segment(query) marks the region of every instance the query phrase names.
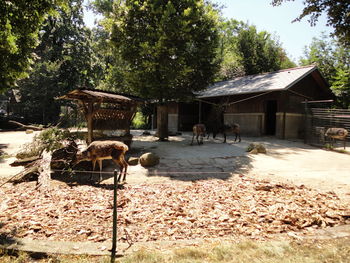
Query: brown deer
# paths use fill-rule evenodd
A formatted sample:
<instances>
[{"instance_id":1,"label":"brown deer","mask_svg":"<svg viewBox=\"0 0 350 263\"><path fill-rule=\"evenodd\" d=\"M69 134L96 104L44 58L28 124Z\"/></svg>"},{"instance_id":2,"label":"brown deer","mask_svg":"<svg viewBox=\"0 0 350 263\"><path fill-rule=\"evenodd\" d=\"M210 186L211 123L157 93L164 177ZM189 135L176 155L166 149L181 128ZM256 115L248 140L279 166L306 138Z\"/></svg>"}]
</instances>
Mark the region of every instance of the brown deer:
<instances>
[{"instance_id":1,"label":"brown deer","mask_svg":"<svg viewBox=\"0 0 350 263\"><path fill-rule=\"evenodd\" d=\"M224 143L226 143L226 139L228 131L229 132L231 132L235 134L235 138L234 142L236 142L238 137L239 141L240 142L241 142L240 129L240 125L236 123L234 123L230 125L214 126L213 124L208 130L208 135L207 139L209 139L210 133L213 133L213 138L215 139L217 134L222 133L224 138L223 144Z\"/></svg>"},{"instance_id":2,"label":"brown deer","mask_svg":"<svg viewBox=\"0 0 350 263\"><path fill-rule=\"evenodd\" d=\"M198 145L203 144L203 138L206 134L206 128L204 124L195 124L193 127L193 135L191 143L191 145L193 145L193 141L195 136L196 136L196 138ZM200 136L200 140L199 138Z\"/></svg>"},{"instance_id":3,"label":"brown deer","mask_svg":"<svg viewBox=\"0 0 350 263\"><path fill-rule=\"evenodd\" d=\"M100 181L102 181L102 173L101 175L102 168L102 164L103 160L107 159L111 159L118 165L120 169L120 173L118 177L118 182L120 182L121 177L123 173L123 181L125 181L127 172L128 164L125 160L125 154L129 149L127 145L121 142L117 141L93 141L84 151L76 153L76 158L73 163L75 165L82 161L92 161L93 171L95 170L96 163L98 160L100 171ZM91 181L93 173L91 174L90 179Z\"/></svg>"},{"instance_id":4,"label":"brown deer","mask_svg":"<svg viewBox=\"0 0 350 263\"><path fill-rule=\"evenodd\" d=\"M344 142L344 151L346 148L346 138L348 134L348 131L346 129L342 128L328 128L325 134L325 136L330 138L332 146L333 146L333 144L336 139L345 141Z\"/></svg>"}]
</instances>

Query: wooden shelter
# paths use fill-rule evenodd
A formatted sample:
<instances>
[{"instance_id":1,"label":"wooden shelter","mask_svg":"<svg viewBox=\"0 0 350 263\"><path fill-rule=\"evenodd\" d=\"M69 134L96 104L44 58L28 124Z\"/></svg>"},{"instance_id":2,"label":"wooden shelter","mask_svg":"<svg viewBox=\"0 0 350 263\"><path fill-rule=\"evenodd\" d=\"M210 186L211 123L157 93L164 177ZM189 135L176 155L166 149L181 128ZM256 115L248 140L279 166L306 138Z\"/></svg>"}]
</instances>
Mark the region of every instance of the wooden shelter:
<instances>
[{"instance_id":1,"label":"wooden shelter","mask_svg":"<svg viewBox=\"0 0 350 263\"><path fill-rule=\"evenodd\" d=\"M178 103L172 102L168 104L169 119L169 128L173 132L188 130L192 128L193 124L199 123L212 124L214 114L217 106L221 106L223 110L219 116L215 116L215 120L221 124L226 124L239 123L241 127L241 133L246 135L257 136L266 135L275 136L279 138L303 138L305 134L305 105L301 102L320 100L330 100L335 98L328 84L316 66L315 65L287 69L266 73L240 77L225 81L215 83L196 95L197 101L190 103Z\"/></svg>"},{"instance_id":2,"label":"wooden shelter","mask_svg":"<svg viewBox=\"0 0 350 263\"><path fill-rule=\"evenodd\" d=\"M129 95L119 94L97 90L83 89L76 89L59 98L60 99L76 100L86 118L88 131L87 143L91 143L94 139L94 130L105 131L110 131L109 136L113 135L113 131L124 131L124 135L130 135L130 126L137 109L137 106L143 102L141 98Z\"/></svg>"}]
</instances>

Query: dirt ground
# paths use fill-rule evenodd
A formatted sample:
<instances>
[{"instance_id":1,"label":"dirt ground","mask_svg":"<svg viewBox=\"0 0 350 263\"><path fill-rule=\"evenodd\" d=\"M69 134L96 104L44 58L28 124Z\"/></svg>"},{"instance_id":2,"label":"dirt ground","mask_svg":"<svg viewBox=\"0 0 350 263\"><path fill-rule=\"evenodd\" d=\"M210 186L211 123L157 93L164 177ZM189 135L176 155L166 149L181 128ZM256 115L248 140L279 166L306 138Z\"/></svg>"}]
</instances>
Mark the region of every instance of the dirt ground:
<instances>
[{"instance_id":1,"label":"dirt ground","mask_svg":"<svg viewBox=\"0 0 350 263\"><path fill-rule=\"evenodd\" d=\"M179 240L178 246L184 245L180 241L201 242L207 238L229 238L249 237L264 240L268 238L277 239L315 237L335 238L349 235L348 206L350 199L350 154L323 150L304 144L300 141L279 140L271 137L243 137L241 143L235 143L230 135L226 144L222 143L222 138L205 140L203 145L190 145L192 136L189 132L176 136L171 136L167 142L160 142L152 135L142 135L142 131L133 131L134 139L126 158L137 157L146 152L152 152L160 156L160 163L155 167L146 169L140 165L129 166L127 178L128 184L118 190L119 209L118 242L127 246L130 240L136 243L146 241L152 247L157 247L169 241L165 246L174 247L174 240ZM101 247L110 247L112 214L111 209L113 173L115 166L113 162L105 161L104 166L103 182L99 185L87 180L91 173L77 173L66 178L58 171L52 174L55 191L49 191L44 195L36 189L35 181L14 186L7 184L0 188L2 200L0 204L3 235L30 240L43 239L44 245L32 241L30 251L36 251L33 247L41 246L39 251L48 244L55 246L51 249L55 252L57 243L50 244L52 240L59 241L71 251L76 251L77 244L68 241L81 241L96 242L94 251L102 252ZM21 171L22 167L12 167L8 165L15 160L14 156L24 144L30 142L36 133L28 134L24 132L0 132L0 183ZM245 151L250 143L263 143L267 149L267 154L250 154ZM298 186L287 184L283 186L279 183L293 183Z\"/></svg>"},{"instance_id":2,"label":"dirt ground","mask_svg":"<svg viewBox=\"0 0 350 263\"><path fill-rule=\"evenodd\" d=\"M130 184L163 182L190 181L214 178L227 179L235 174L270 179L280 182L291 182L299 185L303 184L307 186L325 191L333 191L343 198L350 200L350 155L346 153L340 153L321 149L306 145L299 141L281 140L271 137L242 137L242 143L235 143L232 136L228 136L227 144L222 144L222 137L218 136L216 140L206 138L203 145L190 145L192 137L190 133L169 137L169 142L159 142L156 137L142 135L142 131L133 131L134 139L130 150L127 155L137 157L146 152L152 152L160 156L160 164L153 168L146 169L139 165L129 167L127 181ZM21 171L22 167L12 167L8 165L15 160L14 156L24 144L30 142L37 132L30 134L22 132L0 132L0 149L5 155L0 161L0 178L9 177ZM252 155L246 152L247 146L251 143L263 143L267 149L267 154ZM104 172L112 172L115 167L112 163L104 163ZM104 174L104 183L112 183L112 174ZM349 146L346 152L350 152Z\"/></svg>"}]
</instances>

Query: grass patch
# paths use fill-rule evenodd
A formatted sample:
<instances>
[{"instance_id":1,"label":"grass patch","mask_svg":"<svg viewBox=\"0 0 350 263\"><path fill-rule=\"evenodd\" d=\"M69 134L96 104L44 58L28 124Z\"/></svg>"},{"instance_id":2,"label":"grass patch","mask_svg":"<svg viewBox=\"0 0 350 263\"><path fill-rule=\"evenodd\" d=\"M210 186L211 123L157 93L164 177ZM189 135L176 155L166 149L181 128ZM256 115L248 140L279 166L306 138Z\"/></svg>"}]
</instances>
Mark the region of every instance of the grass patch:
<instances>
[{"instance_id":1,"label":"grass patch","mask_svg":"<svg viewBox=\"0 0 350 263\"><path fill-rule=\"evenodd\" d=\"M220 243L197 247L175 249L169 252L162 252L151 250L142 249L142 250L118 260L118 262L123 263L131 262L138 263L153 263L157 262L182 263L198 263L202 262L215 263L225 262L230 263L301 263L316 263L320 262L335 263L344 263L349 262L350 254L350 238L343 238L332 240L303 242L305 243L273 242L263 242L247 241L236 244L230 243Z\"/></svg>"},{"instance_id":2,"label":"grass patch","mask_svg":"<svg viewBox=\"0 0 350 263\"><path fill-rule=\"evenodd\" d=\"M311 240L300 243L284 241L278 242L265 242L247 241L235 244L226 242L222 243L211 244L195 247L175 248L171 250L163 251L152 249L142 248L137 251L116 260L116 262L123 263L222 263L301 263L299 262L308 263L348 263L350 256L350 238L340 238L342 239L323 240L319 241ZM21 252L17 253L6 252L0 249L0 262L19 262L46 262L75 263L96 262L101 263L110 261L110 257L74 256L59 255L36 257L32 254Z\"/></svg>"},{"instance_id":3,"label":"grass patch","mask_svg":"<svg viewBox=\"0 0 350 263\"><path fill-rule=\"evenodd\" d=\"M29 262L52 263L88 263L92 262L99 263L105 263L110 262L110 257L102 256L74 255L50 255L43 253L33 253L11 250L5 250L0 248L0 263L25 263Z\"/></svg>"}]
</instances>

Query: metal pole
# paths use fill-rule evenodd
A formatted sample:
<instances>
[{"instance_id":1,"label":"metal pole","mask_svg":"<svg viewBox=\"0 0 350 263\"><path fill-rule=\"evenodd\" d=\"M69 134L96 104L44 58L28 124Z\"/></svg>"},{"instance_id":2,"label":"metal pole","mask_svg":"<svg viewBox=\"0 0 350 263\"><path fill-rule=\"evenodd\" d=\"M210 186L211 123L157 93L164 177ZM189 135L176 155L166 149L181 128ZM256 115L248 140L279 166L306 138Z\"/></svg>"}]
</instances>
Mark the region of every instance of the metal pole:
<instances>
[{"instance_id":1,"label":"metal pole","mask_svg":"<svg viewBox=\"0 0 350 263\"><path fill-rule=\"evenodd\" d=\"M114 194L113 209L113 229L112 242L112 246L111 263L113 263L115 262L117 246L117 181L118 171L116 168L114 171L114 189L113 196Z\"/></svg>"}]
</instances>

